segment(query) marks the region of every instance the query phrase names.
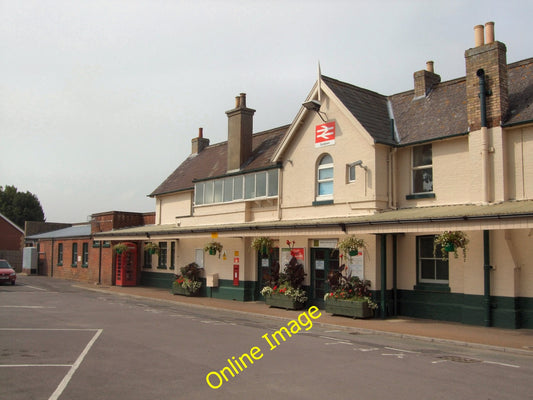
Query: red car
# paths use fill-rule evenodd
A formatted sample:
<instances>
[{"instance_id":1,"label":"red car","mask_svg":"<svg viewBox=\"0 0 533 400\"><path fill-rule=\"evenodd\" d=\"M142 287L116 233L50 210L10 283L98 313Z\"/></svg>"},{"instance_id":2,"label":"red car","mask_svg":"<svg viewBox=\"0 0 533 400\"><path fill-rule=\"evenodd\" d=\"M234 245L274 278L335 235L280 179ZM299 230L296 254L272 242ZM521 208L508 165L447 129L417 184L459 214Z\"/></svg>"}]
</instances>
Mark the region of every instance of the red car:
<instances>
[{"instance_id":1,"label":"red car","mask_svg":"<svg viewBox=\"0 0 533 400\"><path fill-rule=\"evenodd\" d=\"M5 282L9 282L13 285L15 285L16 279L16 272L6 260L0 260L0 284Z\"/></svg>"}]
</instances>

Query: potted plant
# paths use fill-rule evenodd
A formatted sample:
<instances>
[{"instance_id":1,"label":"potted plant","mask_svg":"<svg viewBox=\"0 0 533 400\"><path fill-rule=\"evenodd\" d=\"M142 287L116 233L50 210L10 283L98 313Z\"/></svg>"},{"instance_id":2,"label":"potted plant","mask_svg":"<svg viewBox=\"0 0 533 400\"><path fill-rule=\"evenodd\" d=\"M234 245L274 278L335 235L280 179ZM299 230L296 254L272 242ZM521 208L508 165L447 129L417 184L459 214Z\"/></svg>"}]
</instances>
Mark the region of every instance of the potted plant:
<instances>
[{"instance_id":1,"label":"potted plant","mask_svg":"<svg viewBox=\"0 0 533 400\"><path fill-rule=\"evenodd\" d=\"M260 252L261 255L266 256L272 251L273 245L274 244L273 240L267 237L259 237L254 239L251 246L257 251Z\"/></svg>"},{"instance_id":2,"label":"potted plant","mask_svg":"<svg viewBox=\"0 0 533 400\"><path fill-rule=\"evenodd\" d=\"M276 261L272 268L271 281L261 290L261 294L265 297L265 301L268 306L295 310L303 308L308 298L305 291L302 287L302 284L305 276L303 264L300 263L292 250L295 242L286 241L291 249L292 259L286 264L283 272L279 274L279 265Z\"/></svg>"},{"instance_id":3,"label":"potted plant","mask_svg":"<svg viewBox=\"0 0 533 400\"><path fill-rule=\"evenodd\" d=\"M346 256L353 256L357 255L359 250L365 248L367 243L362 239L358 239L355 235L351 235L346 237L338 242L337 247L339 249L340 253Z\"/></svg>"},{"instance_id":4,"label":"potted plant","mask_svg":"<svg viewBox=\"0 0 533 400\"><path fill-rule=\"evenodd\" d=\"M150 242L144 245L144 250L150 253L151 254L155 254L155 253L159 254L160 249L158 245L154 243Z\"/></svg>"},{"instance_id":5,"label":"potted plant","mask_svg":"<svg viewBox=\"0 0 533 400\"><path fill-rule=\"evenodd\" d=\"M176 275L176 279L174 281L172 285L172 293L176 295L192 296L196 296L198 294L202 284L199 279L200 275L200 269L198 265L194 262L180 268L180 274Z\"/></svg>"},{"instance_id":6,"label":"potted plant","mask_svg":"<svg viewBox=\"0 0 533 400\"><path fill-rule=\"evenodd\" d=\"M223 245L220 243L215 241L211 241L204 246L204 251L209 253L211 255L216 255L217 251L219 253L219 257L220 259L220 255L223 248Z\"/></svg>"},{"instance_id":7,"label":"potted plant","mask_svg":"<svg viewBox=\"0 0 533 400\"><path fill-rule=\"evenodd\" d=\"M467 248L469 241L467 236L464 232L460 231L446 231L436 237L434 243L434 255L437 254L438 247L440 246L441 248L442 259L446 261L448 258L448 253L453 252L455 258L458 258L458 254L457 249L461 247L463 254L463 258L466 262Z\"/></svg>"},{"instance_id":8,"label":"potted plant","mask_svg":"<svg viewBox=\"0 0 533 400\"><path fill-rule=\"evenodd\" d=\"M341 273L348 268L343 264L338 271L333 271L328 276L328 282L331 288L331 292L327 293L324 297L326 311L335 315L349 316L355 318L368 318L373 316L373 310L378 307L376 303L372 301L371 294L369 289L371 285L370 281L366 280L362 280L356 276L352 277L350 272L346 277Z\"/></svg>"},{"instance_id":9,"label":"potted plant","mask_svg":"<svg viewBox=\"0 0 533 400\"><path fill-rule=\"evenodd\" d=\"M117 254L121 254L126 252L129 251L129 247L127 244L123 243L116 244L113 248Z\"/></svg>"}]
</instances>

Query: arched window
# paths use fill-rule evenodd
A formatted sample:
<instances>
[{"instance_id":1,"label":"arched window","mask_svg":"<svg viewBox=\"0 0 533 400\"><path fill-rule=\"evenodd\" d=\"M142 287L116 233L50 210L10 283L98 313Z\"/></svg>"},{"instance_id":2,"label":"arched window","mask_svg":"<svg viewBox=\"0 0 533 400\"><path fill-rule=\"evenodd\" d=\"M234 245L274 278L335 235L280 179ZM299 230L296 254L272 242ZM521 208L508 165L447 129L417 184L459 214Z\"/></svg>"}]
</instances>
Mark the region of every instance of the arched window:
<instances>
[{"instance_id":1,"label":"arched window","mask_svg":"<svg viewBox=\"0 0 533 400\"><path fill-rule=\"evenodd\" d=\"M317 173L317 200L325 200L333 198L333 182L334 174L333 159L329 154L325 154L320 160L318 164Z\"/></svg>"}]
</instances>

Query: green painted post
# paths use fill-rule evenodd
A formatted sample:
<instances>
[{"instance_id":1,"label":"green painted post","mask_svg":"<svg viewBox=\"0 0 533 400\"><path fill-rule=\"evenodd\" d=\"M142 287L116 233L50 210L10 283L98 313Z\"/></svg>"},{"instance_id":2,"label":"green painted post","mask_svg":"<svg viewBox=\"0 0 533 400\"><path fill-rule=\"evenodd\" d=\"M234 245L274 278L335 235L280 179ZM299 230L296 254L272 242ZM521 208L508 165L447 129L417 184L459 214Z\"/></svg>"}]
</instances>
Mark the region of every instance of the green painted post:
<instances>
[{"instance_id":1,"label":"green painted post","mask_svg":"<svg viewBox=\"0 0 533 400\"><path fill-rule=\"evenodd\" d=\"M492 326L491 309L491 294L490 296L491 288L490 277L490 272L492 268L490 264L490 230L483 230L483 240L484 262L484 307L485 315L484 322L486 327Z\"/></svg>"},{"instance_id":2,"label":"green painted post","mask_svg":"<svg viewBox=\"0 0 533 400\"><path fill-rule=\"evenodd\" d=\"M382 233L381 238L381 318L384 319L386 318L386 276L387 266L386 261L387 256L386 251L387 235Z\"/></svg>"}]
</instances>

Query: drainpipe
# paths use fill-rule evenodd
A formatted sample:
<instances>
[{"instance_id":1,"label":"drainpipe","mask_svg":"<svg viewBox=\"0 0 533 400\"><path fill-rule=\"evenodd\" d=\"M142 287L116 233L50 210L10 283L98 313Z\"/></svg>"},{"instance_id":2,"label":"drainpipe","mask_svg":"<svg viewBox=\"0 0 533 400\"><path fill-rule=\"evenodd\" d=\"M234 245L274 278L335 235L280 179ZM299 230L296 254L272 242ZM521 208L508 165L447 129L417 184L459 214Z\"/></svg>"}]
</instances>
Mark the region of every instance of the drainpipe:
<instances>
[{"instance_id":1,"label":"drainpipe","mask_svg":"<svg viewBox=\"0 0 533 400\"><path fill-rule=\"evenodd\" d=\"M490 198L490 191L489 174L490 170L489 157L489 137L487 125L486 106L486 94L487 96L485 74L484 69L479 69L476 73L479 79L479 88L481 123L481 173L482 195L482 200L484 203L488 203Z\"/></svg>"},{"instance_id":2,"label":"drainpipe","mask_svg":"<svg viewBox=\"0 0 533 400\"><path fill-rule=\"evenodd\" d=\"M385 320L386 314L386 273L387 269L386 260L386 252L387 234L381 234L381 292L381 318Z\"/></svg>"},{"instance_id":3,"label":"drainpipe","mask_svg":"<svg viewBox=\"0 0 533 400\"><path fill-rule=\"evenodd\" d=\"M393 315L396 316L398 315L398 308L397 285L397 235L393 233L392 237L393 243L392 241L393 249L392 247L393 265Z\"/></svg>"},{"instance_id":4,"label":"drainpipe","mask_svg":"<svg viewBox=\"0 0 533 400\"><path fill-rule=\"evenodd\" d=\"M490 274L492 267L490 264L490 230L483 230L483 240L484 262L484 305L485 317L484 322L486 327L492 326L491 309L491 298L490 293L491 291Z\"/></svg>"},{"instance_id":5,"label":"drainpipe","mask_svg":"<svg viewBox=\"0 0 533 400\"><path fill-rule=\"evenodd\" d=\"M102 242L100 239L99 244L99 262L98 279L98 285L101 285L101 279L102 261Z\"/></svg>"},{"instance_id":6,"label":"drainpipe","mask_svg":"<svg viewBox=\"0 0 533 400\"><path fill-rule=\"evenodd\" d=\"M53 273L54 257L54 240L52 237L51 250L51 255L50 272L50 277L53 277Z\"/></svg>"}]
</instances>

